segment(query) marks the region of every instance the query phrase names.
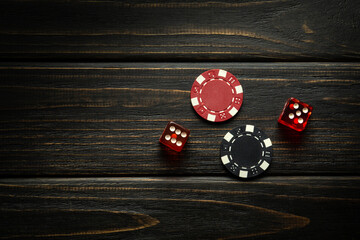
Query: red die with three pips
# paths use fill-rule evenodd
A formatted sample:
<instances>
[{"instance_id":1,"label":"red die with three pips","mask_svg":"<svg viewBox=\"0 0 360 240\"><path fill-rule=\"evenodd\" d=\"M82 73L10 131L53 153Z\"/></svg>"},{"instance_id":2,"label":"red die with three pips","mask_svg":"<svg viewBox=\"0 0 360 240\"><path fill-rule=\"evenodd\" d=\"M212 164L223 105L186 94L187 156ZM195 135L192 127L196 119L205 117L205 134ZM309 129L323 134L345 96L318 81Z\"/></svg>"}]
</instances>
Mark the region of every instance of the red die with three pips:
<instances>
[{"instance_id":1,"label":"red die with three pips","mask_svg":"<svg viewBox=\"0 0 360 240\"><path fill-rule=\"evenodd\" d=\"M305 103L298 100L294 98L289 98L285 105L281 114L278 120L278 122L297 131L303 131L305 128L307 124L309 118L312 112L313 108L311 105Z\"/></svg>"},{"instance_id":2,"label":"red die with three pips","mask_svg":"<svg viewBox=\"0 0 360 240\"><path fill-rule=\"evenodd\" d=\"M160 142L161 143L178 152L180 152L183 148L189 136L190 132L191 131L174 122L170 121L167 125L161 136L159 140Z\"/></svg>"}]
</instances>

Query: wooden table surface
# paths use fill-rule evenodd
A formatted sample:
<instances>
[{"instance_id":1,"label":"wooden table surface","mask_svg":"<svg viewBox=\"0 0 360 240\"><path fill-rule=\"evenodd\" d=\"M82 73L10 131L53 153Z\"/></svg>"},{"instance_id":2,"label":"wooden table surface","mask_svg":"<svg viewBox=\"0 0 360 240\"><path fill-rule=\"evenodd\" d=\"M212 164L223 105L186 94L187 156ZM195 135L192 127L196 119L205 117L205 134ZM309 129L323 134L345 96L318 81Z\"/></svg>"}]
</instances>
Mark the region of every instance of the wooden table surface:
<instances>
[{"instance_id":1,"label":"wooden table surface","mask_svg":"<svg viewBox=\"0 0 360 240\"><path fill-rule=\"evenodd\" d=\"M360 1L294 0L210 1L180 1L20 0L5 0L0 2L0 199L0 239L302 239L359 239L360 167L359 161L360 147L360 103ZM244 124L252 124L264 130L273 142L274 156L269 170L258 178L246 181L232 177L220 162L220 142L227 131ZM244 89L244 102L238 114L230 120L222 123L211 123L200 118L190 104L190 90L193 82L200 73L213 68L225 69L237 76ZM276 121L288 97L295 97L313 106L314 110L306 130L300 133L279 125ZM175 121L191 130L190 137L182 152L169 151L157 141L168 121Z\"/></svg>"}]
</instances>

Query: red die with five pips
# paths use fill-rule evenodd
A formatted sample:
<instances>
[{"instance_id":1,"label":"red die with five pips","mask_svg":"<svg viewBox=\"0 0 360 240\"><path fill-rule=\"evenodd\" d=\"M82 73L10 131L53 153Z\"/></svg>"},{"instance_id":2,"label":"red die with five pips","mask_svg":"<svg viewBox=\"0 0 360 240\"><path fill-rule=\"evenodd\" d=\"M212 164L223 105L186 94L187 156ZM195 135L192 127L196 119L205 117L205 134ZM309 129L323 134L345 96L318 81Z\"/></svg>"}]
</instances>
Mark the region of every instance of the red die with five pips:
<instances>
[{"instance_id":1,"label":"red die with five pips","mask_svg":"<svg viewBox=\"0 0 360 240\"><path fill-rule=\"evenodd\" d=\"M285 105L281 114L278 120L278 122L297 131L303 131L305 128L307 124L309 118L312 112L313 108L311 105L305 103L298 100L294 98L289 98Z\"/></svg>"},{"instance_id":2,"label":"red die with five pips","mask_svg":"<svg viewBox=\"0 0 360 240\"><path fill-rule=\"evenodd\" d=\"M187 129L176 123L171 121L167 125L164 131L159 140L160 142L161 143L178 152L180 152L183 148L189 136L190 132L191 131Z\"/></svg>"}]
</instances>

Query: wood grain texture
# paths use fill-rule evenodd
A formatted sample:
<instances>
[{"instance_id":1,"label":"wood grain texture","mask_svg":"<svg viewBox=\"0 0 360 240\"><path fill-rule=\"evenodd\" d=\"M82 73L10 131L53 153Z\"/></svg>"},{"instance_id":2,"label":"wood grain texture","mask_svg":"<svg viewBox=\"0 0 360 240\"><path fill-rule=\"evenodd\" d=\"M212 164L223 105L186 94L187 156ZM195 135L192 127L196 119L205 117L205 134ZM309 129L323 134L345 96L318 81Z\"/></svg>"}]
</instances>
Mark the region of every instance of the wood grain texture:
<instances>
[{"instance_id":1,"label":"wood grain texture","mask_svg":"<svg viewBox=\"0 0 360 240\"><path fill-rule=\"evenodd\" d=\"M173 61L182 60L265 61L277 60L286 61L297 61L301 60L312 61L358 60L360 56L359 34L360 22L360 1L331 0L260 0L238 1L151 1L83 1L77 0L73 1L59 0L50 1L38 0L6 0L0 2L0 60L37 59L63 59L72 61L82 59L94 59L132 61L156 60Z\"/></svg>"},{"instance_id":2,"label":"wood grain texture","mask_svg":"<svg viewBox=\"0 0 360 240\"><path fill-rule=\"evenodd\" d=\"M0 172L3 176L88 175L109 175L228 175L219 158L219 145L226 132L239 125L252 124L264 130L275 145L273 162L267 174L272 175L347 174L359 174L359 121L360 117L359 104L360 65L356 63L251 63L112 63L92 64L88 63L28 64L4 64L0 65L0 100L1 123L0 134ZM226 69L238 77L244 89L244 103L239 113L227 122L216 124L200 119L190 104L190 89L195 78L204 71L213 68ZM276 121L288 97L295 97L312 105L314 110L306 130L301 133L279 126ZM190 138L183 151L179 154L168 150L157 141L169 120L180 123L191 130Z\"/></svg>"},{"instance_id":3,"label":"wood grain texture","mask_svg":"<svg viewBox=\"0 0 360 240\"><path fill-rule=\"evenodd\" d=\"M267 177L254 181L235 181L229 178L213 177L191 178L157 178L97 178L69 179L0 179L0 233L1 239L68 239L132 239L301 239L355 239L359 236L358 221L360 195L360 177Z\"/></svg>"}]
</instances>

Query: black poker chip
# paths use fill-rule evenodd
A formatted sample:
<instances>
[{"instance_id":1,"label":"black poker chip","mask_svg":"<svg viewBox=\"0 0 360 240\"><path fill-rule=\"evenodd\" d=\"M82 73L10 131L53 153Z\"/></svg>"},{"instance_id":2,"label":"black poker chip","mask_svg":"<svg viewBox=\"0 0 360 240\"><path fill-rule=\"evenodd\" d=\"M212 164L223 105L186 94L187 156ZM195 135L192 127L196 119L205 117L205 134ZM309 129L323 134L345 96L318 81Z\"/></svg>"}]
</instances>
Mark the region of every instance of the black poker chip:
<instances>
[{"instance_id":1,"label":"black poker chip","mask_svg":"<svg viewBox=\"0 0 360 240\"><path fill-rule=\"evenodd\" d=\"M273 154L272 143L265 133L253 125L246 125L240 127L234 128L225 135L221 143L220 153L222 162L227 169L229 171L234 175L241 178L251 178L259 175L267 169L271 163L271 159Z\"/></svg>"}]
</instances>

